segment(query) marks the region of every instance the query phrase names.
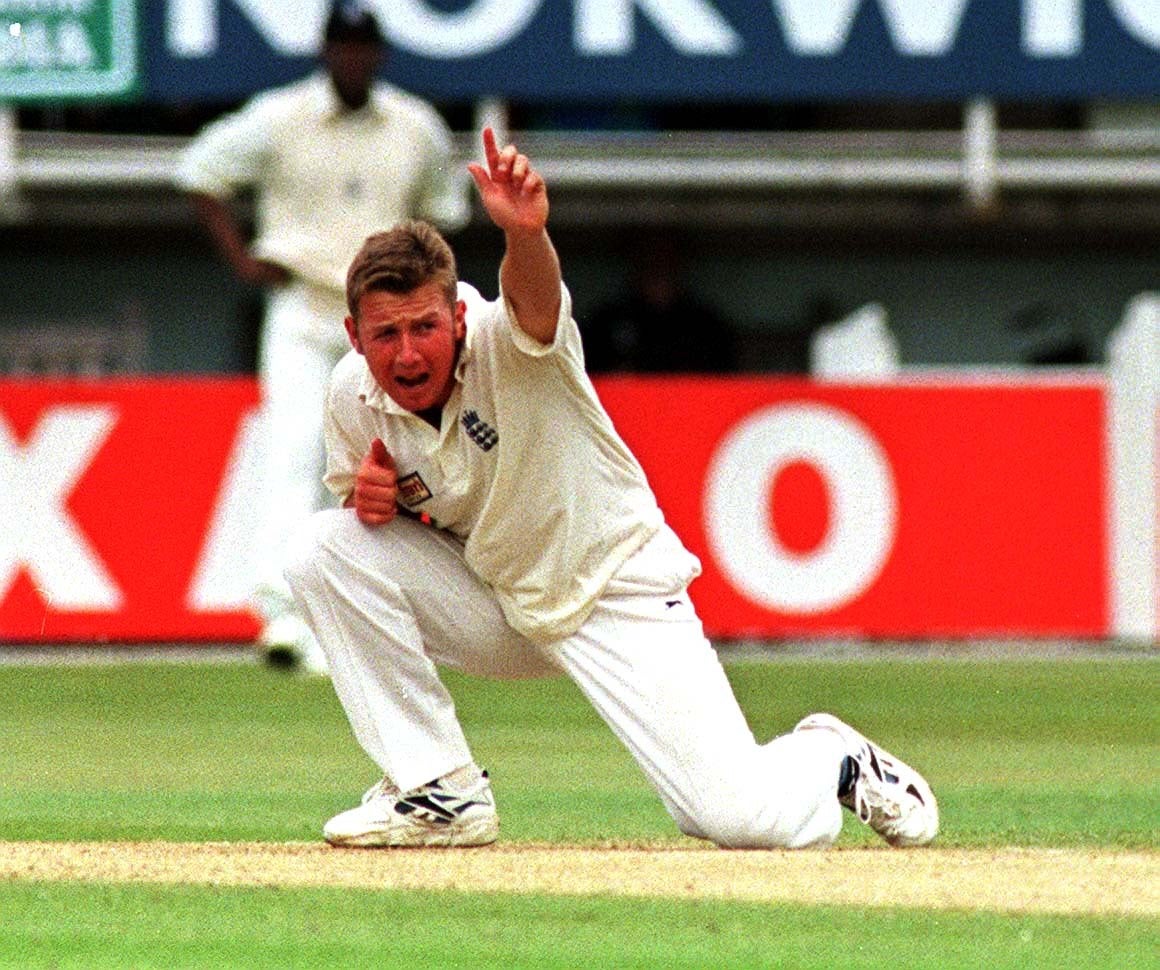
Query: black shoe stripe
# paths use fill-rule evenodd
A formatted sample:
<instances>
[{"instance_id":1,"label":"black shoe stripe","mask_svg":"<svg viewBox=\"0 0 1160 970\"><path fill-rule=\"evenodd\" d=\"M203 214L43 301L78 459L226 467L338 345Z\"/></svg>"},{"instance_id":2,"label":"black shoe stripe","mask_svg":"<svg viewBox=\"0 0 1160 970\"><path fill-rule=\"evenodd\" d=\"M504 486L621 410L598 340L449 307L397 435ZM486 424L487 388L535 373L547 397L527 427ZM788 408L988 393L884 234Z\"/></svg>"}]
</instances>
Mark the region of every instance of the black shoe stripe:
<instances>
[{"instance_id":1,"label":"black shoe stripe","mask_svg":"<svg viewBox=\"0 0 1160 970\"><path fill-rule=\"evenodd\" d=\"M456 813L439 804L426 795L419 795L398 801L395 807L396 812L406 815L421 809L428 812L441 822L450 822L455 819Z\"/></svg>"},{"instance_id":2,"label":"black shoe stripe","mask_svg":"<svg viewBox=\"0 0 1160 970\"><path fill-rule=\"evenodd\" d=\"M472 800L460 801L453 796L432 793L431 795L423 794L411 796L398 801L395 806L395 811L402 815L408 815L418 811L426 811L433 817L433 821L443 824L452 822L469 807L482 803Z\"/></svg>"},{"instance_id":3,"label":"black shoe stripe","mask_svg":"<svg viewBox=\"0 0 1160 970\"><path fill-rule=\"evenodd\" d=\"M882 762L878 758L875 750L872 745L868 745L867 750L869 754L871 767L879 779L891 784L898 784L901 780L899 776L888 770L889 761Z\"/></svg>"}]
</instances>

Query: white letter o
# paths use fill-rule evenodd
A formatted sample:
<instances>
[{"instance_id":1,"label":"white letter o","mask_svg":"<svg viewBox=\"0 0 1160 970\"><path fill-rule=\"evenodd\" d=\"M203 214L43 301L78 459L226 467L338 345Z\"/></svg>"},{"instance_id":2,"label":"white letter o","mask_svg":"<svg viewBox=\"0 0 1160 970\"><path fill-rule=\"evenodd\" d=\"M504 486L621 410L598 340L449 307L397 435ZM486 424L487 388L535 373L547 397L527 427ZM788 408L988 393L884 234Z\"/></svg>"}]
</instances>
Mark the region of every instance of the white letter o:
<instances>
[{"instance_id":1,"label":"white letter o","mask_svg":"<svg viewBox=\"0 0 1160 970\"><path fill-rule=\"evenodd\" d=\"M1140 41L1155 49L1160 47L1160 10L1154 0L1111 0L1111 5L1117 18L1130 34Z\"/></svg>"},{"instance_id":2,"label":"white letter o","mask_svg":"<svg viewBox=\"0 0 1160 970\"><path fill-rule=\"evenodd\" d=\"M392 42L413 53L440 59L466 58L488 53L501 47L525 29L538 11L543 0L477 0L469 8L453 13L431 10L423 0L393 0L377 5L386 33Z\"/></svg>"},{"instance_id":3,"label":"white letter o","mask_svg":"<svg viewBox=\"0 0 1160 970\"><path fill-rule=\"evenodd\" d=\"M763 606L785 613L812 614L842 606L862 594L877 578L892 548L896 529L896 494L889 461L872 434L849 414L824 404L773 405L749 415L726 435L710 462L705 497L705 520L709 544L722 570L744 595ZM828 484L832 503L827 533L818 549L804 556L785 549L777 540L768 497L779 469L798 460L813 464Z\"/></svg>"}]
</instances>

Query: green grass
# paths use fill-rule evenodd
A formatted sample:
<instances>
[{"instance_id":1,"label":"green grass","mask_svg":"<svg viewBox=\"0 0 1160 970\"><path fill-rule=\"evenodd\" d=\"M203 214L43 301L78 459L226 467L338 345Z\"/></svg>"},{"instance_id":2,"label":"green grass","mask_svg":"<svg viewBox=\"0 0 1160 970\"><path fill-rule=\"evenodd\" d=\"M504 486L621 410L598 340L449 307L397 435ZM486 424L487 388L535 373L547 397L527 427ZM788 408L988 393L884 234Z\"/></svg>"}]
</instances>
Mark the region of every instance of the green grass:
<instances>
[{"instance_id":1,"label":"green grass","mask_svg":"<svg viewBox=\"0 0 1160 970\"><path fill-rule=\"evenodd\" d=\"M298 966L563 967L863 967L898 961L909 967L1151 967L1159 945L1157 920L1033 917L741 904L353 891L14 883L0 885L0 967ZM355 802L376 772L356 746L329 683L284 676L250 665L134 663L69 667L0 667L0 840L317 840L323 819ZM759 739L786 730L811 709L833 710L924 770L941 798L944 846L1085 846L1157 850L1156 804L1160 804L1160 668L1154 654L1058 660L885 659L835 662L794 659L729 665L730 679ZM567 680L502 684L447 677L478 759L492 771L507 841L682 840L627 755ZM850 818L841 837L845 845L873 841L869 832Z\"/></svg>"},{"instance_id":2,"label":"green grass","mask_svg":"<svg viewBox=\"0 0 1160 970\"><path fill-rule=\"evenodd\" d=\"M480 895L327 890L235 889L143 886L17 885L4 889L4 924L0 934L0 967L284 967L409 967L513 970L517 968L779 968L963 968L1145 968L1156 943L1156 926L1144 920L1099 920L1090 918L898 911L875 912L849 908L585 898ZM45 929L68 926L67 934Z\"/></svg>"},{"instance_id":3,"label":"green grass","mask_svg":"<svg viewBox=\"0 0 1160 970\"><path fill-rule=\"evenodd\" d=\"M283 676L249 665L152 664L0 668L0 839L315 840L327 815L349 806L375 778L376 769L356 746L329 683ZM1160 750L1160 666L1140 657L1087 660L907 661L733 663L727 670L758 738L783 732L812 709L832 709L923 770L941 798L944 845L1084 845L1155 849L1160 846L1158 754ZM629 757L568 680L498 683L447 676L478 759L492 772L508 840L584 841L679 838L674 827ZM842 837L852 844L874 836L852 823Z\"/></svg>"}]
</instances>

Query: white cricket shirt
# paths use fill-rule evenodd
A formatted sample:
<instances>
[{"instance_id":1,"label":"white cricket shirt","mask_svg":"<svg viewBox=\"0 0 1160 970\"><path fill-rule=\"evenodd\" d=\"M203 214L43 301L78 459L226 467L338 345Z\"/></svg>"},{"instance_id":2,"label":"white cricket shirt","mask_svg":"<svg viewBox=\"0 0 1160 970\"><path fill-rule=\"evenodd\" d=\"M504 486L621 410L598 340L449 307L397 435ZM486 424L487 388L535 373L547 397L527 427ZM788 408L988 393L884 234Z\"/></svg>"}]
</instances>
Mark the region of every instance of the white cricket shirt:
<instances>
[{"instance_id":1,"label":"white cricket shirt","mask_svg":"<svg viewBox=\"0 0 1160 970\"><path fill-rule=\"evenodd\" d=\"M660 528L664 519L639 464L614 429L585 372L579 330L571 315L571 298L564 287L555 343L543 346L518 328L507 300L487 301L473 288L461 282L459 295L466 303L467 336L457 368L455 389L443 410L440 430L401 408L376 384L361 355L352 350L336 367L328 395L326 419L327 487L342 500L352 492L357 469L375 437L383 439L399 470L399 502L463 539L467 565L494 590L510 625L533 640L547 643L576 631L618 568ZM695 557L687 554L689 580L700 570Z\"/></svg>"},{"instance_id":2,"label":"white cricket shirt","mask_svg":"<svg viewBox=\"0 0 1160 970\"><path fill-rule=\"evenodd\" d=\"M347 267L367 236L407 218L425 218L449 232L465 224L470 214L467 176L452 158L451 136L440 114L426 102L391 85L375 84L368 105L355 111L343 108L326 74L319 72L301 81L257 95L238 111L209 124L188 146L178 166L177 181L181 188L226 198L242 188L254 188L256 231L253 255L280 263L311 284L343 292Z\"/></svg>"}]
</instances>

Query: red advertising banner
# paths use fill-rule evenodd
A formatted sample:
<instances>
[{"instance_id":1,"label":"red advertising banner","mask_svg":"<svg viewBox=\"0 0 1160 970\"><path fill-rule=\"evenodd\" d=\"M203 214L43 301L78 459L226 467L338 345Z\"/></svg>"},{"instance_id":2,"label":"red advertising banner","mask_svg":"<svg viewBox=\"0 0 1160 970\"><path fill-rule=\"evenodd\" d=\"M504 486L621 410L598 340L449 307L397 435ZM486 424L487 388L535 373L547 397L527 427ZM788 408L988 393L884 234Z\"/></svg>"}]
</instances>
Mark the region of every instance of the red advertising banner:
<instances>
[{"instance_id":1,"label":"red advertising banner","mask_svg":"<svg viewBox=\"0 0 1160 970\"><path fill-rule=\"evenodd\" d=\"M671 525L702 560L704 572L691 589L709 634L718 637L863 636L871 637L1108 636L1109 571L1105 393L1101 382L945 381L849 385L769 378L602 378L597 387L618 428L641 461ZM0 382L0 641L245 641L255 637L258 626L237 595L222 595L221 561L246 553L245 515L223 528L224 518L260 500L237 473L246 441L242 431L259 398L255 382L242 378Z\"/></svg>"},{"instance_id":2,"label":"red advertising banner","mask_svg":"<svg viewBox=\"0 0 1160 970\"><path fill-rule=\"evenodd\" d=\"M601 381L600 393L626 441L639 457L671 525L702 559L704 574L690 589L709 634L719 636L857 635L890 637L1029 636L1105 636L1109 634L1105 397L1102 382L939 381L849 385L757 378L685 379L632 377Z\"/></svg>"},{"instance_id":3,"label":"red advertising banner","mask_svg":"<svg viewBox=\"0 0 1160 970\"><path fill-rule=\"evenodd\" d=\"M0 382L0 639L11 641L198 640L247 640L257 635L256 621L238 610L202 612L190 605L193 583L243 417L258 402L257 386L249 379L135 380Z\"/></svg>"}]
</instances>

